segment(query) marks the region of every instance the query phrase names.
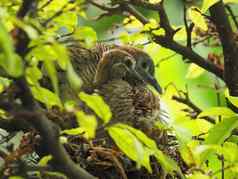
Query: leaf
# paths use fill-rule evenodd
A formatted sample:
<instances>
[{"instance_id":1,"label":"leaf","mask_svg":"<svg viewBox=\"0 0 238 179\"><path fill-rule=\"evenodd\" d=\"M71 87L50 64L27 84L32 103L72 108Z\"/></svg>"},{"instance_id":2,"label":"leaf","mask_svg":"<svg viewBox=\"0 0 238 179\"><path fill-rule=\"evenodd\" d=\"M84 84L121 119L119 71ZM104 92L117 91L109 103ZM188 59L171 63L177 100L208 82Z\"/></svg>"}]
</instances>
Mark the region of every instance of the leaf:
<instances>
[{"instance_id":1,"label":"leaf","mask_svg":"<svg viewBox=\"0 0 238 179\"><path fill-rule=\"evenodd\" d=\"M37 66L32 66L34 67L27 67L26 70L26 76L27 82L31 85L37 85L38 83L38 79L39 81L42 77L42 74L40 70Z\"/></svg>"},{"instance_id":2,"label":"leaf","mask_svg":"<svg viewBox=\"0 0 238 179\"><path fill-rule=\"evenodd\" d=\"M223 0L225 4L230 3L238 3L238 0Z\"/></svg>"},{"instance_id":3,"label":"leaf","mask_svg":"<svg viewBox=\"0 0 238 179\"><path fill-rule=\"evenodd\" d=\"M205 19L202 15L199 9L199 8L192 6L194 7L190 7L188 11L189 16L192 22L198 27L205 31L209 30L208 29L207 24Z\"/></svg>"},{"instance_id":4,"label":"leaf","mask_svg":"<svg viewBox=\"0 0 238 179\"><path fill-rule=\"evenodd\" d=\"M149 0L149 2L153 4L157 4L161 2L161 0Z\"/></svg>"},{"instance_id":5,"label":"leaf","mask_svg":"<svg viewBox=\"0 0 238 179\"><path fill-rule=\"evenodd\" d=\"M229 91L227 88L225 91L225 96L229 101L230 102L235 106L238 107L238 97L232 96L230 96Z\"/></svg>"},{"instance_id":6,"label":"leaf","mask_svg":"<svg viewBox=\"0 0 238 179\"><path fill-rule=\"evenodd\" d=\"M91 115L87 115L82 111L78 111L74 114L76 114L76 117L78 122L81 129L75 129L79 132L83 130L85 131L85 132L84 136L89 139L94 138L95 136L95 134L97 126L97 121L95 117L96 116Z\"/></svg>"},{"instance_id":7,"label":"leaf","mask_svg":"<svg viewBox=\"0 0 238 179\"><path fill-rule=\"evenodd\" d=\"M212 6L220 0L203 0L202 9L201 11L204 13L205 12Z\"/></svg>"},{"instance_id":8,"label":"leaf","mask_svg":"<svg viewBox=\"0 0 238 179\"><path fill-rule=\"evenodd\" d=\"M198 115L198 118L201 118L207 116L222 116L233 117L237 115L237 114L230 109L226 107L212 107L210 108L209 108L205 110Z\"/></svg>"},{"instance_id":9,"label":"leaf","mask_svg":"<svg viewBox=\"0 0 238 179\"><path fill-rule=\"evenodd\" d=\"M39 166L46 166L51 159L52 159L52 155L47 155L43 157L42 157L38 163Z\"/></svg>"},{"instance_id":10,"label":"leaf","mask_svg":"<svg viewBox=\"0 0 238 179\"><path fill-rule=\"evenodd\" d=\"M76 135L82 135L85 131L86 130L82 127L78 127L78 128L67 129L62 131L61 134Z\"/></svg>"},{"instance_id":11,"label":"leaf","mask_svg":"<svg viewBox=\"0 0 238 179\"><path fill-rule=\"evenodd\" d=\"M120 127L126 129L127 129L140 140L143 144L151 149L155 149L156 151L157 147L157 146L154 140L151 139L145 134L141 131L130 126L125 124L120 123L113 126L115 126Z\"/></svg>"},{"instance_id":12,"label":"leaf","mask_svg":"<svg viewBox=\"0 0 238 179\"><path fill-rule=\"evenodd\" d=\"M222 144L226 138L230 136L233 129L236 129L234 128L238 127L238 117L233 117L225 119L223 121L215 125L209 131L207 138L205 140L204 144Z\"/></svg>"},{"instance_id":13,"label":"leaf","mask_svg":"<svg viewBox=\"0 0 238 179\"><path fill-rule=\"evenodd\" d=\"M125 124L120 123L113 126L113 130L116 130L119 134L111 134L115 131L109 131L110 136L112 137L116 144L120 143L117 145L123 145L118 147L125 153L124 150L131 150L133 149L133 146L128 145L130 144L123 143L124 140L129 140L128 138L131 136L127 135L129 137L118 135L124 132L124 130L128 131L132 135L140 142L143 148L143 152L145 156L143 158L141 165L145 167L150 171L149 158L152 155L154 155L158 161L166 171L172 174L175 171L183 177L179 167L178 166L175 161L164 154L163 153L163 152L158 149L156 144L155 141L146 136L144 133L139 130ZM134 153L131 151L133 157L134 156L139 153L134 152ZM132 160L135 159L133 160L137 161L135 156ZM108 130L110 130L111 126ZM120 144L121 141L122 144ZM127 148L129 147L130 149Z\"/></svg>"},{"instance_id":14,"label":"leaf","mask_svg":"<svg viewBox=\"0 0 238 179\"><path fill-rule=\"evenodd\" d=\"M143 161L147 161L144 157L145 152L143 146L137 138L129 131L120 127L116 126L113 126L108 128L109 135L110 135L116 144L127 156L138 164L138 167L142 166L141 165L146 167L147 168L151 168L146 165L149 163L143 163Z\"/></svg>"},{"instance_id":15,"label":"leaf","mask_svg":"<svg viewBox=\"0 0 238 179\"><path fill-rule=\"evenodd\" d=\"M196 173L191 175L187 178L190 179L202 179L200 178L205 179L212 179L212 177L210 177L207 175L199 173Z\"/></svg>"},{"instance_id":16,"label":"leaf","mask_svg":"<svg viewBox=\"0 0 238 179\"><path fill-rule=\"evenodd\" d=\"M204 73L206 71L204 69L200 67L195 64L190 64L192 65L189 65L188 71L186 75L186 78L189 79L193 79L198 77Z\"/></svg>"},{"instance_id":17,"label":"leaf","mask_svg":"<svg viewBox=\"0 0 238 179\"><path fill-rule=\"evenodd\" d=\"M80 92L79 96L81 100L85 102L87 105L88 106L102 119L105 124L109 122L112 116L112 114L109 106L106 104L101 96L94 94L93 95L89 95L83 92Z\"/></svg>"},{"instance_id":18,"label":"leaf","mask_svg":"<svg viewBox=\"0 0 238 179\"><path fill-rule=\"evenodd\" d=\"M62 104L60 99L56 94L49 90L45 88L43 88L39 86L35 86L31 87L31 89L32 93L34 97L34 98L41 102L47 106L47 108L51 108L53 106L57 106L61 108L62 108Z\"/></svg>"},{"instance_id":19,"label":"leaf","mask_svg":"<svg viewBox=\"0 0 238 179\"><path fill-rule=\"evenodd\" d=\"M54 91L58 96L59 94L58 78L57 73L54 61L47 59L45 59L44 62L44 66L52 83Z\"/></svg>"},{"instance_id":20,"label":"leaf","mask_svg":"<svg viewBox=\"0 0 238 179\"><path fill-rule=\"evenodd\" d=\"M10 76L17 77L21 76L23 73L23 66L22 59L16 54L15 54L12 40L4 26L0 20L0 47L2 54L0 52L0 66L4 68L4 69Z\"/></svg>"},{"instance_id":21,"label":"leaf","mask_svg":"<svg viewBox=\"0 0 238 179\"><path fill-rule=\"evenodd\" d=\"M77 74L74 69L70 61L68 61L66 72L67 76L67 79L72 89L77 92L78 91L80 91L80 89L83 83L81 79Z\"/></svg>"},{"instance_id":22,"label":"leaf","mask_svg":"<svg viewBox=\"0 0 238 179\"><path fill-rule=\"evenodd\" d=\"M93 28L84 26L84 27L77 28L75 32L74 33L74 37L75 39L79 39L85 41L86 46L89 47L93 46L96 43L97 39L97 35L94 29Z\"/></svg>"},{"instance_id":23,"label":"leaf","mask_svg":"<svg viewBox=\"0 0 238 179\"><path fill-rule=\"evenodd\" d=\"M162 151L158 150L157 149L154 155L161 165L165 171L166 171L171 174L173 174L175 170L180 176L182 177L180 178L184 178L182 173L176 162L172 159L164 154L163 153Z\"/></svg>"}]
</instances>

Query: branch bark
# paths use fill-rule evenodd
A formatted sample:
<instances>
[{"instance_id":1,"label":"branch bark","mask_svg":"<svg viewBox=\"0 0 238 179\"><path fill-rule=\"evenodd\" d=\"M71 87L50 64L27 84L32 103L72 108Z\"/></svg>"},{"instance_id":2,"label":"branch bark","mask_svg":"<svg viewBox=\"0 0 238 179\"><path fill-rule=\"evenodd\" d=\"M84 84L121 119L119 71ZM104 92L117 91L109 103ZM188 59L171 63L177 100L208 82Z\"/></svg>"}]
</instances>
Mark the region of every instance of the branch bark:
<instances>
[{"instance_id":1,"label":"branch bark","mask_svg":"<svg viewBox=\"0 0 238 179\"><path fill-rule=\"evenodd\" d=\"M233 96L238 96L238 59L237 61L238 53L238 46L235 39L234 34L233 32L226 13L224 4L222 0L221 0L210 8L211 17L216 26L222 46L223 50L224 58L224 79L226 83L230 93Z\"/></svg>"}]
</instances>

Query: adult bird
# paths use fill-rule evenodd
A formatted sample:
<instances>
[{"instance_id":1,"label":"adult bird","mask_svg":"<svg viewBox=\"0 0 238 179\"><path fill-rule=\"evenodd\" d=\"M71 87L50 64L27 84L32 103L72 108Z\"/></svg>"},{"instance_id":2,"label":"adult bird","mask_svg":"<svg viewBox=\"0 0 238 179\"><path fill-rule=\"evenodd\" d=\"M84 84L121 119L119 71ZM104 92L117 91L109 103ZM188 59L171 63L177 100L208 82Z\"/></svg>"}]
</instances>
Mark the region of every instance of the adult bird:
<instances>
[{"instance_id":1,"label":"adult bird","mask_svg":"<svg viewBox=\"0 0 238 179\"><path fill-rule=\"evenodd\" d=\"M113 115L112 118L111 123L123 122L131 125L135 127L138 127L148 134L148 130L152 129L154 124L159 117L160 111L159 98L150 91L145 85L145 77L138 73L136 65L136 61L133 56L129 53L120 49L116 48L105 52L104 52L102 57L97 66L97 70L95 76L94 84L97 91L104 99L108 105L109 105ZM137 85L140 83L142 85Z\"/></svg>"},{"instance_id":2,"label":"adult bird","mask_svg":"<svg viewBox=\"0 0 238 179\"><path fill-rule=\"evenodd\" d=\"M83 82L81 90L88 93L93 93L94 91L93 80L95 76L96 72L97 65L105 52L111 49L119 49L127 52L133 56L136 63L136 70L140 75L144 77L144 82L152 86L160 93L163 91L154 77L154 65L153 61L149 55L140 49L128 46L110 45L103 44L99 43L94 47L90 49L85 48L76 40L70 39L62 41L66 46L68 50L71 61L75 70L82 80ZM141 81L135 80L134 83L141 83ZM132 77L128 74L126 78L128 79Z\"/></svg>"}]
</instances>

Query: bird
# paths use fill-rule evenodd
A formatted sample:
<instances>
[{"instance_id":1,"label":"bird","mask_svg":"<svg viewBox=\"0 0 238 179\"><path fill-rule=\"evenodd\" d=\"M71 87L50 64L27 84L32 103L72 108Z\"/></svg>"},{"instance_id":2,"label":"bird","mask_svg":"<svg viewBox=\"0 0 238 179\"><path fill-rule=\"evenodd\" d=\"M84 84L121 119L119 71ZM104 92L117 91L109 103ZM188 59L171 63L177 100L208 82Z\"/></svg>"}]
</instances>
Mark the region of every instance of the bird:
<instances>
[{"instance_id":1,"label":"bird","mask_svg":"<svg viewBox=\"0 0 238 179\"><path fill-rule=\"evenodd\" d=\"M97 43L92 49L85 48L81 45L79 41L74 39L71 38L61 41L67 48L72 63L75 70L81 79L82 79L83 83L80 90L90 94L94 92L93 80L95 76L96 72L97 65L102 57L103 53L111 49L119 49L127 52L133 56L136 62L136 69L141 76L144 76L144 81L148 84L152 86L160 93L162 93L162 89L154 77L154 71L155 67L153 61L149 55L142 50L134 47L123 45L112 45L101 43ZM128 74L127 79L131 78ZM139 81L134 81L134 83L141 82Z\"/></svg>"},{"instance_id":2,"label":"bird","mask_svg":"<svg viewBox=\"0 0 238 179\"><path fill-rule=\"evenodd\" d=\"M114 124L119 122L128 124L134 127L138 127L148 133L148 130L152 129L154 124L159 117L159 111L160 105L158 96L154 95L145 85L145 77L138 73L136 65L136 61L132 55L126 51L118 48L117 48L104 52L99 64L98 63L94 81L95 88L97 89L97 93L101 95L105 101L110 107L112 114L112 119L109 123ZM129 76L131 78L126 78Z\"/></svg>"},{"instance_id":3,"label":"bird","mask_svg":"<svg viewBox=\"0 0 238 179\"><path fill-rule=\"evenodd\" d=\"M83 84L80 90L90 94L94 93L96 89L99 94L103 97L105 101L109 106L113 114L112 121L125 122L135 127L139 127L144 126L145 130L153 128L155 123L160 116L161 112L160 107L160 98L152 92L147 86L148 84L152 86L161 94L162 90L154 76L155 67L153 61L149 55L144 51L134 47L123 45L111 45L100 43L96 44L96 46L92 48L85 48L76 40L69 39L65 44L69 52L69 56L76 72L82 80ZM119 63L119 61L123 56L129 59L126 63L132 62L132 68L123 71L123 76L121 72L116 70L110 71L111 74L107 74L107 69L109 66L112 70L112 65L115 62ZM103 79L108 83L101 83L99 79ZM105 78L99 76L104 74ZM66 89L64 92L68 93ZM108 79L105 77L111 77Z\"/></svg>"}]
</instances>

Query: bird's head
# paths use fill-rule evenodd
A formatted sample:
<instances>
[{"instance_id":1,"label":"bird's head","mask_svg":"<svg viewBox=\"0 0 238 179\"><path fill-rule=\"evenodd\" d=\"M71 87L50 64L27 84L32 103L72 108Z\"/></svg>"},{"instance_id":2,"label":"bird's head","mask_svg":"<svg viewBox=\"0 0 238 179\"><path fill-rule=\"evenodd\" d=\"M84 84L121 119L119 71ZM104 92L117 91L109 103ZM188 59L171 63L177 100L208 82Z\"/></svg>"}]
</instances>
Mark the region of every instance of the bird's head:
<instances>
[{"instance_id":1,"label":"bird's head","mask_svg":"<svg viewBox=\"0 0 238 179\"><path fill-rule=\"evenodd\" d=\"M122 79L126 80L127 76L127 75L134 79L139 81L143 80L139 73L136 70L136 61L133 57L132 55L125 51L118 49L113 49L108 51L103 54L102 58L98 64L96 73L94 83L97 87L113 79Z\"/></svg>"},{"instance_id":2,"label":"bird's head","mask_svg":"<svg viewBox=\"0 0 238 179\"><path fill-rule=\"evenodd\" d=\"M143 51L139 49L131 47L125 46L119 46L118 48L121 50L125 51L132 55L135 60L136 60L136 64L135 69L139 75L140 75L143 80L134 80L128 73L128 79L133 83L135 83L139 84L144 83L148 84L154 87L160 94L162 93L162 89L157 81L154 76L155 71L155 67L153 61L149 55Z\"/></svg>"}]
</instances>

